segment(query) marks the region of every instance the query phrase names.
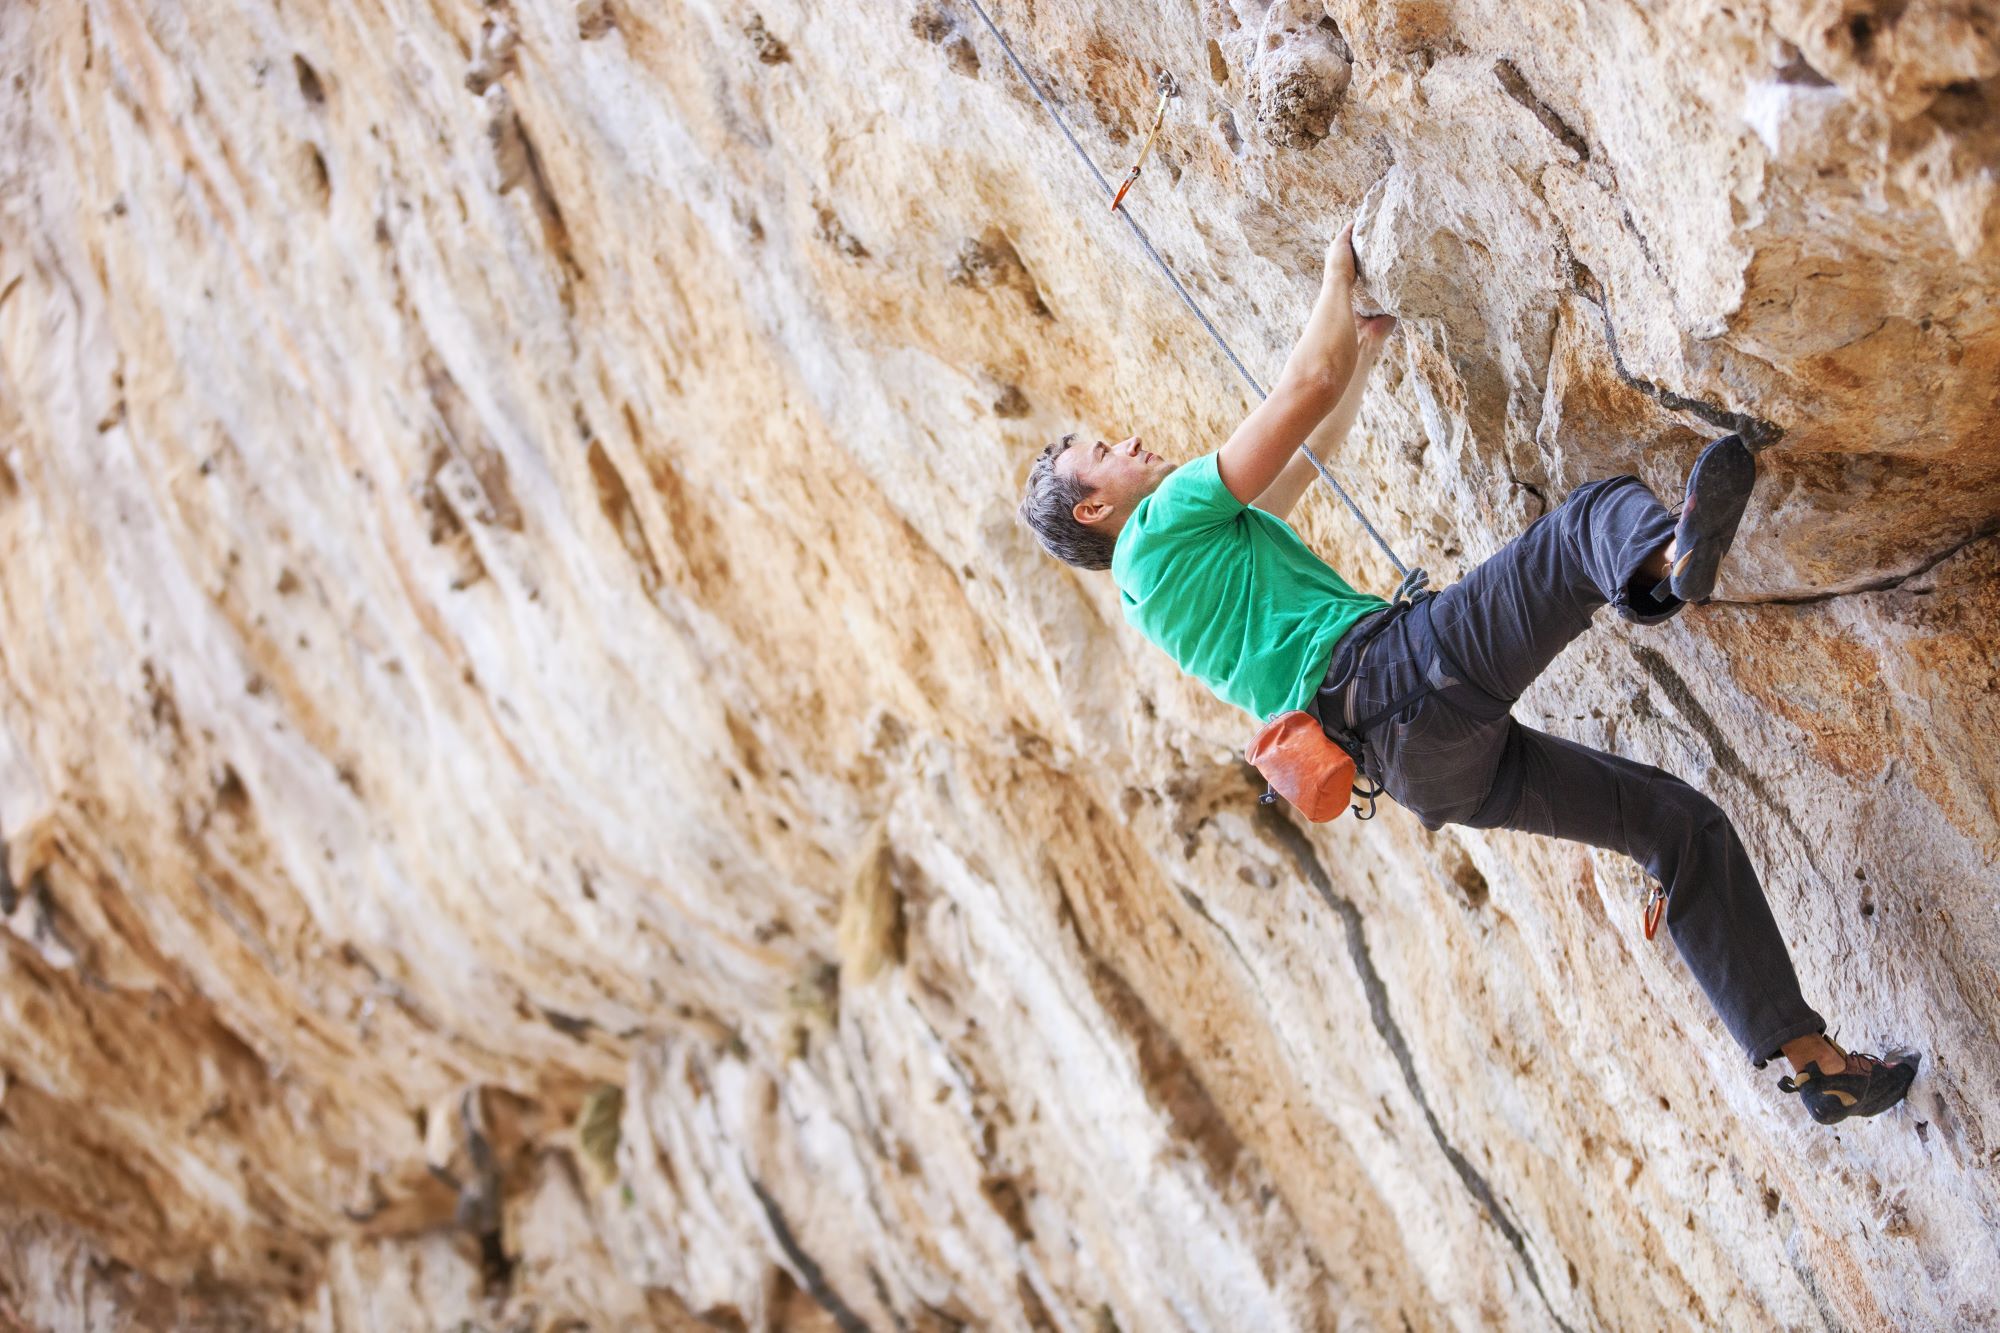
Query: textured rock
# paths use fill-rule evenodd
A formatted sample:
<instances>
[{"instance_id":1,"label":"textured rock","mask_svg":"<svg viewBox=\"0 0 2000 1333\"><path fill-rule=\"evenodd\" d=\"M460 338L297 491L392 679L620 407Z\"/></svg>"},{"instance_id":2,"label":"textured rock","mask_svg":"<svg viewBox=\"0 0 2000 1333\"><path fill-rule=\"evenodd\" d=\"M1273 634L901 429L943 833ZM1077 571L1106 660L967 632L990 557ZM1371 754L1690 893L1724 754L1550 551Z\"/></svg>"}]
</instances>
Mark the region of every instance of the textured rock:
<instances>
[{"instance_id":1,"label":"textured rock","mask_svg":"<svg viewBox=\"0 0 2000 1333\"><path fill-rule=\"evenodd\" d=\"M1233 376L1139 255L963 0L857 7L512 3L237 10L91 0L0 9L0 1028L0 1326L1054 1328L1986 1326L1996 1305L2000 830L2000 301L2000 44L1989 12L1941 3L1553 4L1003 5L997 15L1108 176L1137 151L1165 71L1181 89L1133 207L1254 370L1273 373L1308 306L1328 232L1355 215L1369 299L1403 318L1340 470L1401 550L1450 577L1587 477L1633 469L1669 491L1705 437L1732 426L1760 440L1764 477L1719 603L1650 632L1600 626L1521 705L1530 721L1685 773L1740 820L1813 997L1851 1044L1928 1052L1909 1108L1838 1134L1813 1127L1737 1056L1669 949L1639 938L1637 870L1586 848L1382 818L1307 831L1260 807L1236 755L1248 727L1123 627L1109 584L1052 566L1012 518L1027 460L1055 433L1139 426L1181 458L1213 446L1245 410ZM1300 525L1358 583L1387 588L1388 566L1322 496Z\"/></svg>"}]
</instances>

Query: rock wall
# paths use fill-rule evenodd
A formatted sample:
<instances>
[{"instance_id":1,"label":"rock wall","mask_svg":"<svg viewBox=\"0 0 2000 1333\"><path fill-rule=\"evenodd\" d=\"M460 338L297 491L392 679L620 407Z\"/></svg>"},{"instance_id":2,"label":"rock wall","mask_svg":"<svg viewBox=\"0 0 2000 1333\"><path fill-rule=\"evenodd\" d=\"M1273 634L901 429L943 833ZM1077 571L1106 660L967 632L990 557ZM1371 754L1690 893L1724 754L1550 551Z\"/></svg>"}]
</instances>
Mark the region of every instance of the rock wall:
<instances>
[{"instance_id":1,"label":"rock wall","mask_svg":"<svg viewBox=\"0 0 2000 1333\"><path fill-rule=\"evenodd\" d=\"M1632 469L1669 493L1706 437L1741 427L1762 445L1763 480L1719 602L1652 631L1600 625L1520 705L1529 721L1684 773L1740 821L1812 997L1851 1046L1926 1053L1908 1108L1837 1132L1813 1126L1733 1049L1668 945L1640 938L1638 871L1612 856L1519 835L1423 830L1402 811L1310 830L1259 806L1238 754L1248 727L1123 626L1109 583L1050 563L1012 517L1027 461L1055 433L1138 429L1177 458L1213 448L1247 406L1234 377L1114 220L965 0L836 5L618 0L211 6L85 0L0 7L0 1206L0 1327L1120 1329L1978 1327L2000 1324L2000 1056L2000 584L2000 18L1947 0L1605 3L1004 0L996 14L1107 176L1124 170L1168 71L1180 89L1132 207L1253 368L1273 374L1309 305L1326 237L1355 215L1370 299L1403 319L1339 469L1400 550L1450 578L1585 478ZM1388 567L1323 495L1297 521L1357 583L1387 589Z\"/></svg>"}]
</instances>

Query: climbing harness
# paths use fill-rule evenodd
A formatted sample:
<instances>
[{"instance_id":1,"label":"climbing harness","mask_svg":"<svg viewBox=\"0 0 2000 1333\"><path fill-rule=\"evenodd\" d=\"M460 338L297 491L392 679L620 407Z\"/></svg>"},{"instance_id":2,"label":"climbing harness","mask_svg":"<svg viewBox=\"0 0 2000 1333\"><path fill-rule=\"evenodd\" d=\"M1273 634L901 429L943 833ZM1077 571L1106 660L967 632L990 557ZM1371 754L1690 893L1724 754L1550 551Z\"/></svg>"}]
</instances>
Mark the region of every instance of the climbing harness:
<instances>
[{"instance_id":1,"label":"climbing harness","mask_svg":"<svg viewBox=\"0 0 2000 1333\"><path fill-rule=\"evenodd\" d=\"M1175 91L1171 80L1163 76L1161 83L1162 98L1152 131L1123 185L1114 189L1073 134L1063 116L1025 66L980 0L969 0L1015 70L1051 118L1111 202L1111 210L1120 216L1165 278L1260 401L1269 396L1160 255L1145 232L1122 204L1126 192L1133 184L1163 120L1166 103ZM1419 590L1427 579L1421 569L1414 570L1405 565L1340 483L1312 451L1301 447L1302 452L1403 579L1405 587Z\"/></svg>"}]
</instances>

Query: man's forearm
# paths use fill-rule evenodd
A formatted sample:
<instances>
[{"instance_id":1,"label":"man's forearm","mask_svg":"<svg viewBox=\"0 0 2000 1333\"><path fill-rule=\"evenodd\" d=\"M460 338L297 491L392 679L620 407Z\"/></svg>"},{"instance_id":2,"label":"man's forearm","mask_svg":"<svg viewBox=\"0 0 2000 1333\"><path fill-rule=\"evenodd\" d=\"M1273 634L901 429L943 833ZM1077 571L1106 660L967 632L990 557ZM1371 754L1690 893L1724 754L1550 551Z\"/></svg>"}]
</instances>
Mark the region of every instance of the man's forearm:
<instances>
[{"instance_id":1,"label":"man's forearm","mask_svg":"<svg viewBox=\"0 0 2000 1333\"><path fill-rule=\"evenodd\" d=\"M1324 463L1340 446L1356 419L1365 393L1367 376L1379 353L1380 344L1376 342L1374 355L1357 350L1357 365L1335 408L1307 438L1298 454L1293 457L1269 488L1254 501L1255 506L1280 517L1285 517L1312 483L1317 471L1307 451Z\"/></svg>"},{"instance_id":2,"label":"man's forearm","mask_svg":"<svg viewBox=\"0 0 2000 1333\"><path fill-rule=\"evenodd\" d=\"M1224 487L1241 503L1252 504L1282 473L1300 445L1335 408L1354 371L1358 354L1352 311L1353 266L1350 226L1330 246L1321 288L1308 322L1265 400L1257 405L1218 450L1217 468Z\"/></svg>"},{"instance_id":3,"label":"man's forearm","mask_svg":"<svg viewBox=\"0 0 2000 1333\"><path fill-rule=\"evenodd\" d=\"M1352 305L1352 282L1331 277L1324 281L1310 316L1281 371L1280 380L1310 383L1326 393L1330 412L1353 378L1359 357Z\"/></svg>"}]
</instances>

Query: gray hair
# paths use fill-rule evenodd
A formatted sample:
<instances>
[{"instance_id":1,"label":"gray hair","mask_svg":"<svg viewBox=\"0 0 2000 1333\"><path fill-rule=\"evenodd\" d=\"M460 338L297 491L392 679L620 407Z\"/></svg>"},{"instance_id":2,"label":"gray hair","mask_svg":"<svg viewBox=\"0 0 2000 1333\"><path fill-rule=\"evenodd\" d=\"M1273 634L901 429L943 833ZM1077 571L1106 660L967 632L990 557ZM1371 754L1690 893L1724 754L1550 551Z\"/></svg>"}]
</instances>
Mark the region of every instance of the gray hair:
<instances>
[{"instance_id":1,"label":"gray hair","mask_svg":"<svg viewBox=\"0 0 2000 1333\"><path fill-rule=\"evenodd\" d=\"M1073 432L1046 446L1031 468L1019 512L1023 521L1032 529L1048 552L1074 567L1097 570L1110 568L1116 537L1083 524L1075 517L1074 508L1092 494L1076 478L1062 476L1055 467L1058 459L1076 439Z\"/></svg>"}]
</instances>

